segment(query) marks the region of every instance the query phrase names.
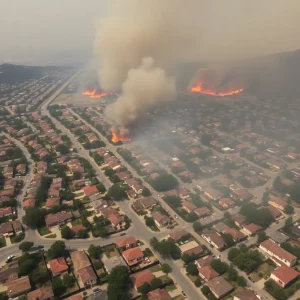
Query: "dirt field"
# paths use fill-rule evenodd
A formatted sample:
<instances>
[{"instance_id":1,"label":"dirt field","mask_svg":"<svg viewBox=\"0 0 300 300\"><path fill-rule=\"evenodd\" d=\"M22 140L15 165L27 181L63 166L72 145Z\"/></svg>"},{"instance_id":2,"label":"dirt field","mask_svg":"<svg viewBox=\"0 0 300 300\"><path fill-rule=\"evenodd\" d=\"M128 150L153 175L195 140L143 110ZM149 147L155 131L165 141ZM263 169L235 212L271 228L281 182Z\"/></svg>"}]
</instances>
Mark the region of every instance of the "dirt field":
<instances>
[{"instance_id":1,"label":"dirt field","mask_svg":"<svg viewBox=\"0 0 300 300\"><path fill-rule=\"evenodd\" d=\"M63 104L72 105L77 107L86 106L95 106L100 104L101 100L102 99L93 99L87 96L79 94L61 94L51 103L54 104Z\"/></svg>"}]
</instances>

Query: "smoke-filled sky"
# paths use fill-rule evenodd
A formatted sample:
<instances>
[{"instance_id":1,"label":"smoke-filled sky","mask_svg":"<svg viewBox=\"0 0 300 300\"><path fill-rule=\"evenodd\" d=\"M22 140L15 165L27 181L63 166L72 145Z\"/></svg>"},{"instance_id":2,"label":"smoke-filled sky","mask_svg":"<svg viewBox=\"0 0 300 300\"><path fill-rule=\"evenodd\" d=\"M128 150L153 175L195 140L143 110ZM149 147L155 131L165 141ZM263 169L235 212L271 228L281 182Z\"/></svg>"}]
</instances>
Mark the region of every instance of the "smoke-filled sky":
<instances>
[{"instance_id":1,"label":"smoke-filled sky","mask_svg":"<svg viewBox=\"0 0 300 300\"><path fill-rule=\"evenodd\" d=\"M183 23L190 22L198 40L203 46L199 53L208 56L223 54L233 57L237 54L245 53L253 55L264 53L300 48L299 32L300 28L300 20L297 15L300 10L300 0L228 0L224 1L216 0L195 0L179 1L174 1L172 7L161 5L166 0L161 0L158 9L167 9L172 11L172 18L165 21L170 22L178 21L178 28ZM107 15L107 5L116 0L50 0L0 0L0 36L1 40L0 55L0 61L9 61L33 63L48 62L83 61L92 52L94 35L94 23L96 19ZM120 0L123 4L121 12L124 17L134 15L139 9L131 10L130 5L131 0ZM148 0L139 0L140 6L147 5ZM169 39L168 33L161 32L162 38Z\"/></svg>"}]
</instances>

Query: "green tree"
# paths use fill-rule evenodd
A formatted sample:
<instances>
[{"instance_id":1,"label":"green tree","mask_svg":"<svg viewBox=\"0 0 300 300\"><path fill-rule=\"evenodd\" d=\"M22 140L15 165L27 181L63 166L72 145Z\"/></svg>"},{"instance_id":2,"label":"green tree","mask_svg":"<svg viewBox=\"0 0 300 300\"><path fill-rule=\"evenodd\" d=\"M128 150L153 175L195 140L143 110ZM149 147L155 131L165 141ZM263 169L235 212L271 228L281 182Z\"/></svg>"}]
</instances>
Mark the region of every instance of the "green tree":
<instances>
[{"instance_id":1,"label":"green tree","mask_svg":"<svg viewBox=\"0 0 300 300\"><path fill-rule=\"evenodd\" d=\"M64 144L59 144L58 146L57 144L56 151L57 151L61 153L63 155L68 154L69 152L69 148Z\"/></svg>"},{"instance_id":2,"label":"green tree","mask_svg":"<svg viewBox=\"0 0 300 300\"><path fill-rule=\"evenodd\" d=\"M196 279L194 282L194 283L196 287L200 287L202 284L202 283L201 279L198 275Z\"/></svg>"},{"instance_id":3,"label":"green tree","mask_svg":"<svg viewBox=\"0 0 300 300\"><path fill-rule=\"evenodd\" d=\"M93 244L91 244L88 249L88 252L91 258L97 259L99 258L102 251L101 252L101 248L100 246L96 246Z\"/></svg>"},{"instance_id":4,"label":"green tree","mask_svg":"<svg viewBox=\"0 0 300 300\"><path fill-rule=\"evenodd\" d=\"M206 285L202 287L201 290L203 294L207 296L209 293L210 295L210 290L208 286L207 287Z\"/></svg>"},{"instance_id":5,"label":"green tree","mask_svg":"<svg viewBox=\"0 0 300 300\"><path fill-rule=\"evenodd\" d=\"M195 276L199 274L199 272L197 266L192 262L191 262L187 264L186 268L186 272L190 275L191 275Z\"/></svg>"},{"instance_id":6,"label":"green tree","mask_svg":"<svg viewBox=\"0 0 300 300\"><path fill-rule=\"evenodd\" d=\"M152 179L152 185L154 189L160 192L163 191L167 191L173 189L178 185L178 181L177 180L173 175L165 173L158 175L153 181Z\"/></svg>"},{"instance_id":7,"label":"green tree","mask_svg":"<svg viewBox=\"0 0 300 300\"><path fill-rule=\"evenodd\" d=\"M107 193L108 196L113 199L119 201L117 200L121 200L125 198L126 198L126 193L125 189L118 184L113 184L109 189Z\"/></svg>"},{"instance_id":8,"label":"green tree","mask_svg":"<svg viewBox=\"0 0 300 300\"><path fill-rule=\"evenodd\" d=\"M227 264L222 262L220 261L222 260L217 259L213 259L211 263L211 267L218 273L221 275L222 274L226 272L227 270Z\"/></svg>"},{"instance_id":9,"label":"green tree","mask_svg":"<svg viewBox=\"0 0 300 300\"><path fill-rule=\"evenodd\" d=\"M164 200L173 208L181 207L182 203L181 205L181 198L177 196L166 196L168 197L164 197Z\"/></svg>"},{"instance_id":10,"label":"green tree","mask_svg":"<svg viewBox=\"0 0 300 300\"><path fill-rule=\"evenodd\" d=\"M73 276L66 274L64 274L63 277L63 283L68 289L73 287L75 283L75 280Z\"/></svg>"},{"instance_id":11,"label":"green tree","mask_svg":"<svg viewBox=\"0 0 300 300\"><path fill-rule=\"evenodd\" d=\"M247 283L244 277L242 276L238 276L236 282L237 280L237 284L242 287L244 287L248 284Z\"/></svg>"},{"instance_id":12,"label":"green tree","mask_svg":"<svg viewBox=\"0 0 300 300\"><path fill-rule=\"evenodd\" d=\"M41 284L46 283L49 279L49 274L46 268L34 268L29 274L30 279L31 283L36 284Z\"/></svg>"},{"instance_id":13,"label":"green tree","mask_svg":"<svg viewBox=\"0 0 300 300\"><path fill-rule=\"evenodd\" d=\"M194 231L199 232L202 228L202 226L200 222L197 221L193 223L193 227Z\"/></svg>"},{"instance_id":14,"label":"green tree","mask_svg":"<svg viewBox=\"0 0 300 300\"><path fill-rule=\"evenodd\" d=\"M154 290L161 287L163 284L162 280L159 278L154 278L151 282L150 286L151 290Z\"/></svg>"},{"instance_id":15,"label":"green tree","mask_svg":"<svg viewBox=\"0 0 300 300\"><path fill-rule=\"evenodd\" d=\"M146 295L151 289L151 288L148 282L146 282L138 288L138 292L144 295Z\"/></svg>"},{"instance_id":16,"label":"green tree","mask_svg":"<svg viewBox=\"0 0 300 300\"><path fill-rule=\"evenodd\" d=\"M259 231L257 234L257 243L261 243L262 242L268 238L265 232L266 231Z\"/></svg>"},{"instance_id":17,"label":"green tree","mask_svg":"<svg viewBox=\"0 0 300 300\"><path fill-rule=\"evenodd\" d=\"M289 214L293 214L294 212L294 207L290 205L287 205L284 211L285 211L285 213Z\"/></svg>"},{"instance_id":18,"label":"green tree","mask_svg":"<svg viewBox=\"0 0 300 300\"><path fill-rule=\"evenodd\" d=\"M151 196L151 193L149 189L148 188L144 188L142 192L142 196L144 197L148 197Z\"/></svg>"},{"instance_id":19,"label":"green tree","mask_svg":"<svg viewBox=\"0 0 300 300\"><path fill-rule=\"evenodd\" d=\"M228 247L232 247L230 246L234 245L234 241L232 235L225 233L223 234L221 234L223 239L224 239L225 243Z\"/></svg>"},{"instance_id":20,"label":"green tree","mask_svg":"<svg viewBox=\"0 0 300 300\"><path fill-rule=\"evenodd\" d=\"M150 227L155 226L155 222L153 218L154 217L148 217L146 214L144 217L146 226Z\"/></svg>"},{"instance_id":21,"label":"green tree","mask_svg":"<svg viewBox=\"0 0 300 300\"><path fill-rule=\"evenodd\" d=\"M52 290L53 288L54 295L58 297L65 293L66 289L66 288L63 283L62 279L59 277L54 277L52 281Z\"/></svg>"},{"instance_id":22,"label":"green tree","mask_svg":"<svg viewBox=\"0 0 300 300\"><path fill-rule=\"evenodd\" d=\"M236 281L238 276L238 274L236 270L231 266L228 268L228 279L232 281Z\"/></svg>"},{"instance_id":23,"label":"green tree","mask_svg":"<svg viewBox=\"0 0 300 300\"><path fill-rule=\"evenodd\" d=\"M23 223L29 227L33 229L37 228L35 227L43 226L45 221L44 222L44 217L46 213L46 211L42 209L40 209L36 207L28 207L26 210L25 215L23 218Z\"/></svg>"},{"instance_id":24,"label":"green tree","mask_svg":"<svg viewBox=\"0 0 300 300\"><path fill-rule=\"evenodd\" d=\"M69 239L73 238L73 233L71 229L66 225L62 227L61 230L61 237L65 239Z\"/></svg>"},{"instance_id":25,"label":"green tree","mask_svg":"<svg viewBox=\"0 0 300 300\"><path fill-rule=\"evenodd\" d=\"M34 244L33 242L25 241L23 242L19 245L19 250L21 250L23 252L27 252L32 248Z\"/></svg>"},{"instance_id":26,"label":"green tree","mask_svg":"<svg viewBox=\"0 0 300 300\"><path fill-rule=\"evenodd\" d=\"M197 220L198 219L199 219L198 215L194 212L190 212L187 217L187 221L189 222L193 222Z\"/></svg>"},{"instance_id":27,"label":"green tree","mask_svg":"<svg viewBox=\"0 0 300 300\"><path fill-rule=\"evenodd\" d=\"M0 293L0 300L8 300L9 299L7 295L5 294L7 293Z\"/></svg>"},{"instance_id":28,"label":"green tree","mask_svg":"<svg viewBox=\"0 0 300 300\"><path fill-rule=\"evenodd\" d=\"M108 277L108 286L107 291L108 299L111 300L128 300L132 297L129 297L128 292L127 286L130 281L128 268L125 266L118 266L113 269Z\"/></svg>"},{"instance_id":29,"label":"green tree","mask_svg":"<svg viewBox=\"0 0 300 300\"><path fill-rule=\"evenodd\" d=\"M165 263L161 265L162 271L167 274L172 272L172 268L169 264Z\"/></svg>"},{"instance_id":30,"label":"green tree","mask_svg":"<svg viewBox=\"0 0 300 300\"><path fill-rule=\"evenodd\" d=\"M36 264L34 260L34 258L30 258L29 256L29 258L21 262L19 262L19 274L22 276L28 275L34 268Z\"/></svg>"},{"instance_id":31,"label":"green tree","mask_svg":"<svg viewBox=\"0 0 300 300\"><path fill-rule=\"evenodd\" d=\"M48 251L47 256L49 260L62 256L64 254L66 247L65 243L62 241L55 241L51 246Z\"/></svg>"},{"instance_id":32,"label":"green tree","mask_svg":"<svg viewBox=\"0 0 300 300\"><path fill-rule=\"evenodd\" d=\"M81 239L85 239L89 237L88 236L87 230L82 229L78 231L77 236L77 237Z\"/></svg>"}]
</instances>

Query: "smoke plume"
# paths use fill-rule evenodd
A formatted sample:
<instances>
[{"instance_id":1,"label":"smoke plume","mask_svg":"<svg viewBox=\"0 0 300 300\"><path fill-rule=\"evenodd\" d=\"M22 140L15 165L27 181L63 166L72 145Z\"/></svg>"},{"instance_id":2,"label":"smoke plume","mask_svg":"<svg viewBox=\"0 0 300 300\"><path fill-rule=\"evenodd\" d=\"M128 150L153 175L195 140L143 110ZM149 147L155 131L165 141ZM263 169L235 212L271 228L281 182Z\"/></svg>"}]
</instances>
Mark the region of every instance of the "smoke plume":
<instances>
[{"instance_id":1,"label":"smoke plume","mask_svg":"<svg viewBox=\"0 0 300 300\"><path fill-rule=\"evenodd\" d=\"M263 55L276 52L293 50L300 47L299 35L300 31L298 16L300 9L300 1L296 0L283 1L279 0L262 0L258 1L236 0L228 0L224 1L214 0L111 0L111 8L107 16L99 22L95 49L98 62L98 74L101 87L106 90L111 90L123 87L123 94L108 111L115 121L122 125L128 125L154 104L174 96L173 90L175 69L178 62L203 61L229 61ZM152 57L151 64L143 59ZM161 80L159 87L153 86ZM151 80L152 85L146 81Z\"/></svg>"}]
</instances>

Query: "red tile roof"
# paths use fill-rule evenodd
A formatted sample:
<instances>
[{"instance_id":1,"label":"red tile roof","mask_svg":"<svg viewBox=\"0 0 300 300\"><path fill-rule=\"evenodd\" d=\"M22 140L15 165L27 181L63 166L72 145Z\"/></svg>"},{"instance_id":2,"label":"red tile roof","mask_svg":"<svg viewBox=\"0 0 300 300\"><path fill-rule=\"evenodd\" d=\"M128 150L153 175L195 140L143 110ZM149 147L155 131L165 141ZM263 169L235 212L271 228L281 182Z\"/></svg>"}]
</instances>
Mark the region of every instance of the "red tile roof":
<instances>
[{"instance_id":1,"label":"red tile roof","mask_svg":"<svg viewBox=\"0 0 300 300\"><path fill-rule=\"evenodd\" d=\"M135 237L131 236L130 237L126 237L118 239L116 242L117 246L120 248L125 247L127 245L133 244L137 243L137 241Z\"/></svg>"},{"instance_id":2,"label":"red tile roof","mask_svg":"<svg viewBox=\"0 0 300 300\"><path fill-rule=\"evenodd\" d=\"M144 256L144 253L142 251L139 247L134 247L136 248L133 248L123 251L122 254L126 261L130 264L130 261L145 257Z\"/></svg>"},{"instance_id":3,"label":"red tile roof","mask_svg":"<svg viewBox=\"0 0 300 300\"><path fill-rule=\"evenodd\" d=\"M247 225L244 225L244 228L249 231L253 234L262 229L262 227L256 224L252 223L251 223Z\"/></svg>"},{"instance_id":4,"label":"red tile roof","mask_svg":"<svg viewBox=\"0 0 300 300\"><path fill-rule=\"evenodd\" d=\"M200 277L202 274L202 277L206 280L210 280L220 275L213 269L212 268L211 266L205 266L200 268L199 267L199 271Z\"/></svg>"},{"instance_id":5,"label":"red tile roof","mask_svg":"<svg viewBox=\"0 0 300 300\"><path fill-rule=\"evenodd\" d=\"M274 270L272 274L274 275L285 284L287 284L298 277L300 274L300 273L295 270L294 269L289 267L285 265L283 265Z\"/></svg>"},{"instance_id":6,"label":"red tile roof","mask_svg":"<svg viewBox=\"0 0 300 300\"><path fill-rule=\"evenodd\" d=\"M148 300L172 300L172 298L167 291L167 290L158 288L152 291L151 291L147 294Z\"/></svg>"},{"instance_id":7,"label":"red tile roof","mask_svg":"<svg viewBox=\"0 0 300 300\"><path fill-rule=\"evenodd\" d=\"M132 277L132 282L135 288L137 289L145 283L147 283L146 282L150 284L153 279L155 278L151 271L147 270L146 270L137 274Z\"/></svg>"},{"instance_id":8,"label":"red tile roof","mask_svg":"<svg viewBox=\"0 0 300 300\"><path fill-rule=\"evenodd\" d=\"M289 252L280 247L279 245L274 242L270 240L266 240L261 243L261 246L265 248L269 251L277 256L290 262L297 258L295 256Z\"/></svg>"},{"instance_id":9,"label":"red tile roof","mask_svg":"<svg viewBox=\"0 0 300 300\"><path fill-rule=\"evenodd\" d=\"M84 192L86 196L90 196L96 193L99 193L98 188L95 186L86 186L81 189L84 191Z\"/></svg>"},{"instance_id":10,"label":"red tile roof","mask_svg":"<svg viewBox=\"0 0 300 300\"><path fill-rule=\"evenodd\" d=\"M59 274L68 270L68 266L64 258L65 257L58 257L60 258L53 259L49 261L50 270L54 276Z\"/></svg>"},{"instance_id":11,"label":"red tile roof","mask_svg":"<svg viewBox=\"0 0 300 300\"><path fill-rule=\"evenodd\" d=\"M30 300L46 300L51 298L55 296L54 295L53 291L51 287L42 287L40 288L35 290L28 293L27 295L27 299Z\"/></svg>"}]
</instances>

